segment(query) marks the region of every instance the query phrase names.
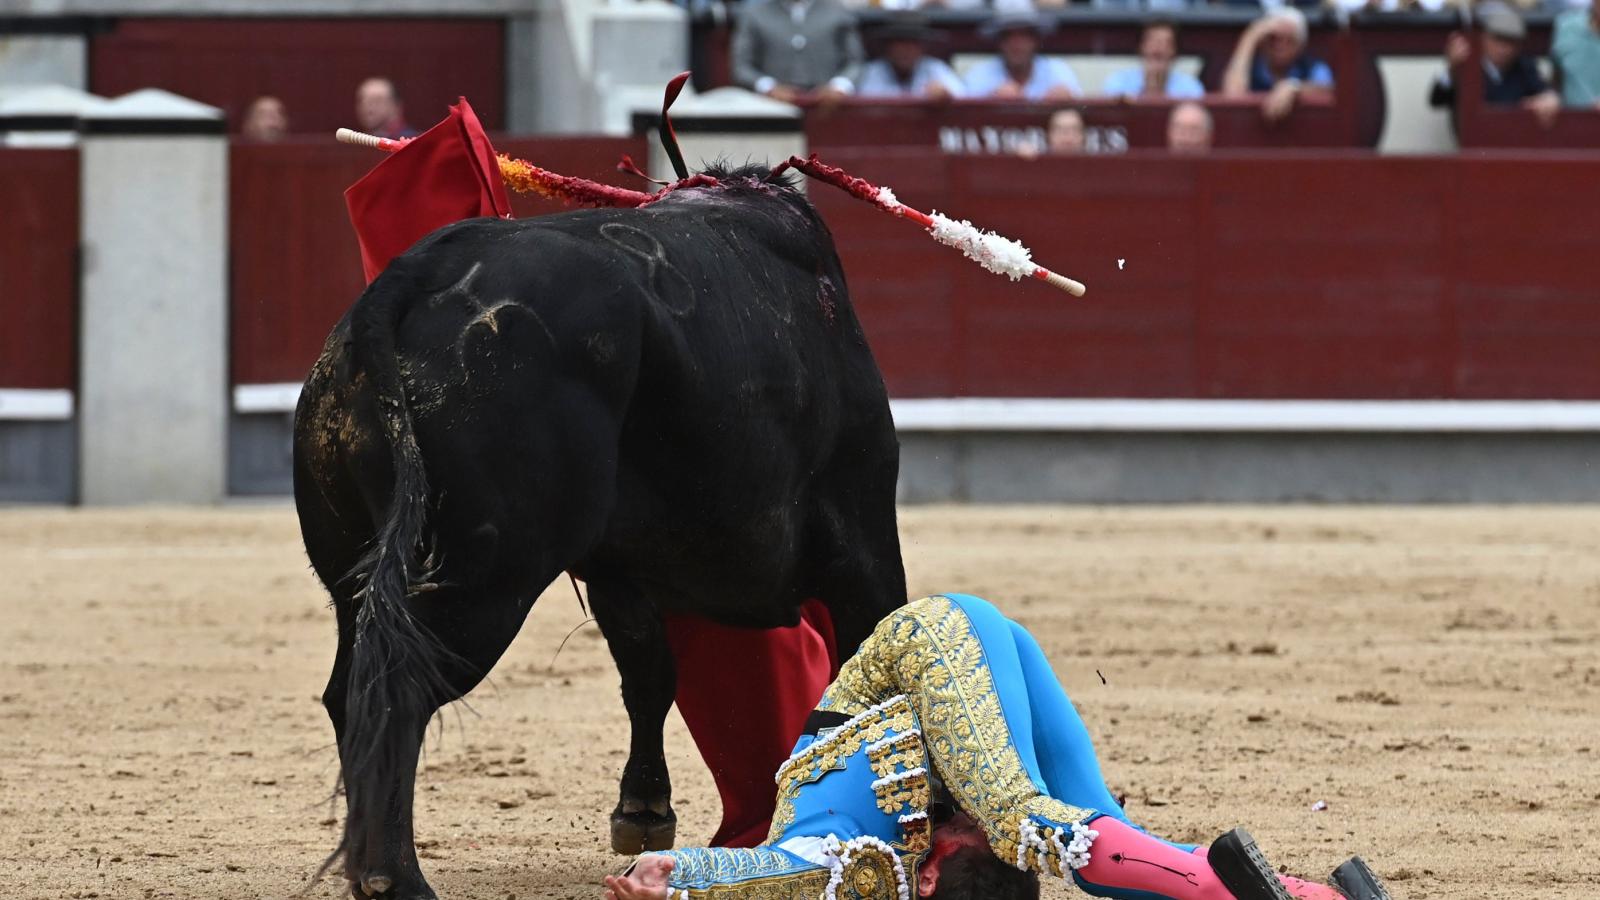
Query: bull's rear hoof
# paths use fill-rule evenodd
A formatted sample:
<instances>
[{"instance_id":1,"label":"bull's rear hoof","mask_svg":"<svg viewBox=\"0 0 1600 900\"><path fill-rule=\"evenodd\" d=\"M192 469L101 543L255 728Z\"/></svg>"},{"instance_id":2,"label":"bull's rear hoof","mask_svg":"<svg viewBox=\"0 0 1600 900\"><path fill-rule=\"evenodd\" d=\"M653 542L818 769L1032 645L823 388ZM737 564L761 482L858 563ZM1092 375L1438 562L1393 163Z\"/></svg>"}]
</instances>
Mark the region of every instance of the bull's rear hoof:
<instances>
[{"instance_id":1,"label":"bull's rear hoof","mask_svg":"<svg viewBox=\"0 0 1600 900\"><path fill-rule=\"evenodd\" d=\"M376 872L369 873L359 880L351 883L351 895L358 900L438 900L437 895L420 876L412 878L401 877L397 879L385 874Z\"/></svg>"},{"instance_id":2,"label":"bull's rear hoof","mask_svg":"<svg viewBox=\"0 0 1600 900\"><path fill-rule=\"evenodd\" d=\"M672 849L675 839L676 815L670 812L664 815L646 810L629 813L617 812L611 816L611 844L614 852L624 855L635 855L645 852Z\"/></svg>"}]
</instances>

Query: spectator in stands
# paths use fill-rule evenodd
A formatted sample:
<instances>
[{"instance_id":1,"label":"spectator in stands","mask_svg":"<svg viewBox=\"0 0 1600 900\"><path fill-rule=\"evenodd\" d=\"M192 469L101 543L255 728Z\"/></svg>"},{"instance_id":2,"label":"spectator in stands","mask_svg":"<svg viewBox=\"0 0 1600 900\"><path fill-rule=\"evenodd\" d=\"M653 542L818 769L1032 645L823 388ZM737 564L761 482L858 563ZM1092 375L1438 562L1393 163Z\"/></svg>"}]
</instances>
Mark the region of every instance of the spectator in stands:
<instances>
[{"instance_id":1,"label":"spectator in stands","mask_svg":"<svg viewBox=\"0 0 1600 900\"><path fill-rule=\"evenodd\" d=\"M1155 19L1144 25L1139 45L1140 65L1113 71L1105 81L1105 93L1111 96L1170 98L1197 98L1204 95L1204 89L1198 79L1175 68L1173 64L1178 54L1176 25L1169 20Z\"/></svg>"},{"instance_id":2,"label":"spectator in stands","mask_svg":"<svg viewBox=\"0 0 1600 900\"><path fill-rule=\"evenodd\" d=\"M404 117L402 100L394 84L388 78L375 77L367 79L360 84L356 93L356 117L359 128L368 133L391 139L414 137L419 133L407 124Z\"/></svg>"},{"instance_id":3,"label":"spectator in stands","mask_svg":"<svg viewBox=\"0 0 1600 900\"><path fill-rule=\"evenodd\" d=\"M1464 5L1454 0L1326 0L1325 7L1351 13L1362 12L1416 12L1420 11L1435 12L1443 10L1448 7ZM1535 4L1543 0L1528 0Z\"/></svg>"},{"instance_id":4,"label":"spectator in stands","mask_svg":"<svg viewBox=\"0 0 1600 900\"><path fill-rule=\"evenodd\" d=\"M983 34L997 40L999 55L975 64L966 76L967 96L981 98L1024 99L1034 101L1070 99L1083 94L1078 79L1067 64L1059 60L1040 58L1038 53L1043 37L1053 29L1053 24L1034 11L1000 13L983 27Z\"/></svg>"},{"instance_id":5,"label":"spectator in stands","mask_svg":"<svg viewBox=\"0 0 1600 900\"><path fill-rule=\"evenodd\" d=\"M1055 111L1050 117L1047 128L1048 152L1053 155L1073 155L1085 153L1086 145L1086 132L1084 119L1079 109L1069 107Z\"/></svg>"},{"instance_id":6,"label":"spectator in stands","mask_svg":"<svg viewBox=\"0 0 1600 900\"><path fill-rule=\"evenodd\" d=\"M884 57L867 64L863 70L858 94L863 97L945 100L963 96L964 85L949 65L939 58L927 54L925 46L937 36L924 15L905 11L876 32L884 44Z\"/></svg>"},{"instance_id":7,"label":"spectator in stands","mask_svg":"<svg viewBox=\"0 0 1600 900\"><path fill-rule=\"evenodd\" d=\"M247 110L241 126L241 136L247 140L261 142L273 142L281 140L287 135L289 122L285 106L279 98L272 96L261 96L252 101Z\"/></svg>"},{"instance_id":8,"label":"spectator in stands","mask_svg":"<svg viewBox=\"0 0 1600 900\"><path fill-rule=\"evenodd\" d=\"M1567 107L1600 108L1600 2L1592 2L1588 9L1573 9L1557 17L1553 34L1551 55L1556 65L1561 87L1562 100Z\"/></svg>"},{"instance_id":9,"label":"spectator in stands","mask_svg":"<svg viewBox=\"0 0 1600 900\"><path fill-rule=\"evenodd\" d=\"M1169 114L1167 126L1167 149L1173 154L1205 154L1212 148L1213 120L1208 110L1201 104L1192 100L1176 104Z\"/></svg>"},{"instance_id":10,"label":"spectator in stands","mask_svg":"<svg viewBox=\"0 0 1600 900\"><path fill-rule=\"evenodd\" d=\"M938 9L979 11L989 7L989 0L842 0L847 8L855 9L866 8L875 8L885 10L899 10ZM1000 4L1020 2L1018 0L997 0ZM1027 5L1028 0L1019 0Z\"/></svg>"},{"instance_id":11,"label":"spectator in stands","mask_svg":"<svg viewBox=\"0 0 1600 900\"><path fill-rule=\"evenodd\" d=\"M1308 27L1304 14L1294 7L1279 7L1251 24L1241 36L1233 52L1223 78L1223 93L1232 97L1263 93L1262 111L1267 121L1279 121L1289 114L1300 96L1331 96L1334 81L1332 72L1326 64L1307 53Z\"/></svg>"},{"instance_id":12,"label":"spectator in stands","mask_svg":"<svg viewBox=\"0 0 1600 900\"><path fill-rule=\"evenodd\" d=\"M1545 81L1535 60L1521 51L1526 29L1521 16L1509 5L1498 0L1489 0L1478 7L1476 15L1481 31L1480 49L1483 74L1483 97L1486 102L1499 105L1516 104L1532 111L1546 127L1552 124L1560 108L1560 97ZM1463 66L1469 64L1472 54L1470 39L1459 31L1448 36L1445 52L1447 69L1435 79L1430 94L1430 104L1436 107L1454 106L1457 98L1456 84Z\"/></svg>"},{"instance_id":13,"label":"spectator in stands","mask_svg":"<svg viewBox=\"0 0 1600 900\"><path fill-rule=\"evenodd\" d=\"M1087 131L1081 111L1075 108L1068 107L1054 111L1047 121L1044 147L1033 141L1019 143L1014 152L1025 159L1034 159L1044 155L1080 155L1087 151Z\"/></svg>"},{"instance_id":14,"label":"spectator in stands","mask_svg":"<svg viewBox=\"0 0 1600 900\"><path fill-rule=\"evenodd\" d=\"M837 0L745 0L732 40L732 62L735 81L743 87L788 103L809 99L833 102L853 92L864 61L863 44L853 15Z\"/></svg>"}]
</instances>

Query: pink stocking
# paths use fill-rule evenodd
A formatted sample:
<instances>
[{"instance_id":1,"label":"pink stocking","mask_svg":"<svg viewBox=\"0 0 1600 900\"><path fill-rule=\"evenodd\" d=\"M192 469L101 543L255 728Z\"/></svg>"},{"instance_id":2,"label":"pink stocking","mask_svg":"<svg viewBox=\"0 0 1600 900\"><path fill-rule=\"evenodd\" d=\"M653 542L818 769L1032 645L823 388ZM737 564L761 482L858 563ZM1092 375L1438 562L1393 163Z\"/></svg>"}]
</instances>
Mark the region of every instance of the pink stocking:
<instances>
[{"instance_id":1,"label":"pink stocking","mask_svg":"<svg viewBox=\"0 0 1600 900\"><path fill-rule=\"evenodd\" d=\"M1221 883L1203 854L1186 852L1140 831L1110 816L1102 816L1091 821L1088 827L1099 832L1091 847L1089 863L1075 872L1085 890L1094 895L1109 896L1102 888L1145 892L1174 900L1233 900L1233 896Z\"/></svg>"}]
</instances>

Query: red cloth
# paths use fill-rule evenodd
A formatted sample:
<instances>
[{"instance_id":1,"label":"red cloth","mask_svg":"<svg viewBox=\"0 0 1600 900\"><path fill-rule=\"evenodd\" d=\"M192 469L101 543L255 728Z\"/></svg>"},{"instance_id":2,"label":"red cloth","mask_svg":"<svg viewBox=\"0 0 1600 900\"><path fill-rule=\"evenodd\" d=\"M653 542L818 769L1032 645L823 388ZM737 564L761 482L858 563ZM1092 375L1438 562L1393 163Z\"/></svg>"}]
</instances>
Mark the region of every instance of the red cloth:
<instances>
[{"instance_id":1,"label":"red cloth","mask_svg":"<svg viewBox=\"0 0 1600 900\"><path fill-rule=\"evenodd\" d=\"M774 772L790 753L808 717L839 669L830 616L823 604L812 599L803 607L801 624L791 628L761 629L727 627L696 616L667 616L668 639L677 663L677 706L715 780L724 807L721 825L709 844L713 846L752 847L765 840L775 806Z\"/></svg>"},{"instance_id":2,"label":"red cloth","mask_svg":"<svg viewBox=\"0 0 1600 900\"><path fill-rule=\"evenodd\" d=\"M466 98L459 98L447 118L383 160L345 192L346 204L360 244L364 271L369 284L396 257L430 232L459 220L480 216L510 217L510 205L493 147Z\"/></svg>"}]
</instances>

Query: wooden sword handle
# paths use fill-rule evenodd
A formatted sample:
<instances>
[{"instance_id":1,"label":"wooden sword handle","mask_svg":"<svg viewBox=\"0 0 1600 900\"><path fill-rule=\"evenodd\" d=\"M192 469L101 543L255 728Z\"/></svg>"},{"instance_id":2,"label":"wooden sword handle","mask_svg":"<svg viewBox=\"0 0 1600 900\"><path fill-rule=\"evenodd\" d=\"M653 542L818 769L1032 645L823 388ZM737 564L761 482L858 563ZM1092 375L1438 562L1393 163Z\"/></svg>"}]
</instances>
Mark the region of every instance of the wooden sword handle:
<instances>
[{"instance_id":1,"label":"wooden sword handle","mask_svg":"<svg viewBox=\"0 0 1600 900\"><path fill-rule=\"evenodd\" d=\"M1086 291L1086 286L1080 282L1041 267L1035 271L1034 276L1047 283L1076 297L1083 297Z\"/></svg>"},{"instance_id":2,"label":"wooden sword handle","mask_svg":"<svg viewBox=\"0 0 1600 900\"><path fill-rule=\"evenodd\" d=\"M340 128L336 130L335 137L338 142L379 149L388 152L395 152L408 143L409 139L388 139L347 128Z\"/></svg>"}]
</instances>

